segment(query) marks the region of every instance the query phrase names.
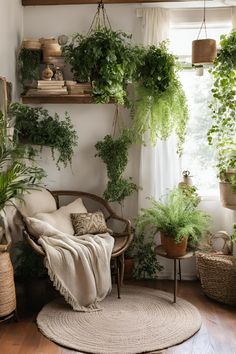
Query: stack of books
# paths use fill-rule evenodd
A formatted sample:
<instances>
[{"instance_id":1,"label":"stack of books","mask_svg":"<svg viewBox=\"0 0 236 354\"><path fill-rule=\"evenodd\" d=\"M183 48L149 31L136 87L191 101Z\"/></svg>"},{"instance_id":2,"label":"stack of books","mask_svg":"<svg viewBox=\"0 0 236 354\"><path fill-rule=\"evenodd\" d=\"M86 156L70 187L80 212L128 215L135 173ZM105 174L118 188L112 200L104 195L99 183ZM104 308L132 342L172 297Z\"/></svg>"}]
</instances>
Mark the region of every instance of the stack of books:
<instances>
[{"instance_id":1,"label":"stack of books","mask_svg":"<svg viewBox=\"0 0 236 354\"><path fill-rule=\"evenodd\" d=\"M86 96L90 96L91 90L91 84L89 83L78 83L74 81L71 81L67 80L66 83L67 88L70 95L77 95Z\"/></svg>"},{"instance_id":2,"label":"stack of books","mask_svg":"<svg viewBox=\"0 0 236 354\"><path fill-rule=\"evenodd\" d=\"M27 93L28 96L40 96L59 95L64 95L68 94L67 88L64 81L58 81L54 80L50 81L42 80L38 80L37 83L37 88L31 89L28 90Z\"/></svg>"}]
</instances>

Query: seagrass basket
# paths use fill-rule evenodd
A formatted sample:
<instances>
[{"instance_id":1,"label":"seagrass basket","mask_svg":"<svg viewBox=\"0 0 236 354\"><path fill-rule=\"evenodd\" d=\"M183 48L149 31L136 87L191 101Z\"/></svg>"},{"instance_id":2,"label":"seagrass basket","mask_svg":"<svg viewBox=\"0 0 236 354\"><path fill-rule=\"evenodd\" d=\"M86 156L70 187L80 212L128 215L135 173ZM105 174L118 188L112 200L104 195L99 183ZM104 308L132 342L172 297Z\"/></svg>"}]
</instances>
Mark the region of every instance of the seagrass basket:
<instances>
[{"instance_id":1,"label":"seagrass basket","mask_svg":"<svg viewBox=\"0 0 236 354\"><path fill-rule=\"evenodd\" d=\"M202 287L204 293L209 297L220 302L231 305L236 305L236 256L225 255L211 254L198 253L196 258L198 271Z\"/></svg>"},{"instance_id":2,"label":"seagrass basket","mask_svg":"<svg viewBox=\"0 0 236 354\"><path fill-rule=\"evenodd\" d=\"M0 250L0 319L14 312L16 308L16 300L14 280L13 269L9 254L10 253L5 250L1 250L1 247Z\"/></svg>"}]
</instances>

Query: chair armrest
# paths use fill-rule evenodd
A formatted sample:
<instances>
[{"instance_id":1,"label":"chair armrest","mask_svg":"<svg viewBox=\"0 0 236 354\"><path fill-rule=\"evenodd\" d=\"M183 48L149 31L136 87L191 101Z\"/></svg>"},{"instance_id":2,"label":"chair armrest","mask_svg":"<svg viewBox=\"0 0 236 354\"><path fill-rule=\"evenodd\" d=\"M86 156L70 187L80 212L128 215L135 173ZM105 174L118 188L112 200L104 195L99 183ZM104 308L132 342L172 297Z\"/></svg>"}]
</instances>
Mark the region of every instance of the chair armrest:
<instances>
[{"instance_id":1,"label":"chair armrest","mask_svg":"<svg viewBox=\"0 0 236 354\"><path fill-rule=\"evenodd\" d=\"M133 235L132 231L131 224L130 220L126 219L123 218L115 214L112 214L109 218L110 220L114 219L120 221L124 224L125 227L123 231L121 232L113 232L112 236L116 239L117 238L126 238L124 245L120 250L114 253L112 253L112 257L116 257L123 254L129 246L131 243L133 239Z\"/></svg>"},{"instance_id":2,"label":"chair armrest","mask_svg":"<svg viewBox=\"0 0 236 354\"><path fill-rule=\"evenodd\" d=\"M32 240L32 239L26 230L24 230L23 233L24 237L26 241L33 249L37 254L43 257L45 257L45 253L42 248L42 247Z\"/></svg>"}]
</instances>

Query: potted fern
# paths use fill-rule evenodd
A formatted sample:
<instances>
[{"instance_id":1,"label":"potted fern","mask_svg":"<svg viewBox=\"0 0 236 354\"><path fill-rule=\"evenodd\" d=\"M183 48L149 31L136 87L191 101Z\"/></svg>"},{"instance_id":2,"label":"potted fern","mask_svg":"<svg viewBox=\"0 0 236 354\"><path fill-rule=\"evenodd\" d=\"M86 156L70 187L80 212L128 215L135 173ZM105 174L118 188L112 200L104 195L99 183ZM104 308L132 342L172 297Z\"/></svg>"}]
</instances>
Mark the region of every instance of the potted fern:
<instances>
[{"instance_id":1,"label":"potted fern","mask_svg":"<svg viewBox=\"0 0 236 354\"><path fill-rule=\"evenodd\" d=\"M142 209L135 222L135 226L137 234L142 234L147 227L149 233L155 235L159 230L161 233L161 242L166 252L169 257L176 257L183 256L186 252L187 244L196 245L202 236L203 232L207 230L209 223L209 216L196 208L195 199L187 194L181 189L174 189L168 194L165 203L151 199L152 208L146 209Z\"/></svg>"}]
</instances>

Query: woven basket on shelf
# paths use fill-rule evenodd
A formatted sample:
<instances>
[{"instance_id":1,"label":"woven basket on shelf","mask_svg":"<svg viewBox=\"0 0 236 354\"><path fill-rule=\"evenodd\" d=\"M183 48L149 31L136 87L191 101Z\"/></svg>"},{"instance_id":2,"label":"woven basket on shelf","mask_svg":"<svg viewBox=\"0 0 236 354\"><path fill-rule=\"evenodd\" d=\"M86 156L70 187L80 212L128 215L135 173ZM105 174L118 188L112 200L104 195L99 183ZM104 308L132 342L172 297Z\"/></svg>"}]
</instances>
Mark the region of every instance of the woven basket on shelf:
<instances>
[{"instance_id":1,"label":"woven basket on shelf","mask_svg":"<svg viewBox=\"0 0 236 354\"><path fill-rule=\"evenodd\" d=\"M0 318L8 315L14 312L16 308L16 302L15 287L14 282L13 269L9 254L10 253L5 250L0 249Z\"/></svg>"},{"instance_id":2,"label":"woven basket on shelf","mask_svg":"<svg viewBox=\"0 0 236 354\"><path fill-rule=\"evenodd\" d=\"M197 266L202 288L205 294L211 298L218 301L223 303L232 305L236 305L236 257L234 256L227 255L209 254L199 253L196 258L197 260Z\"/></svg>"}]
</instances>

